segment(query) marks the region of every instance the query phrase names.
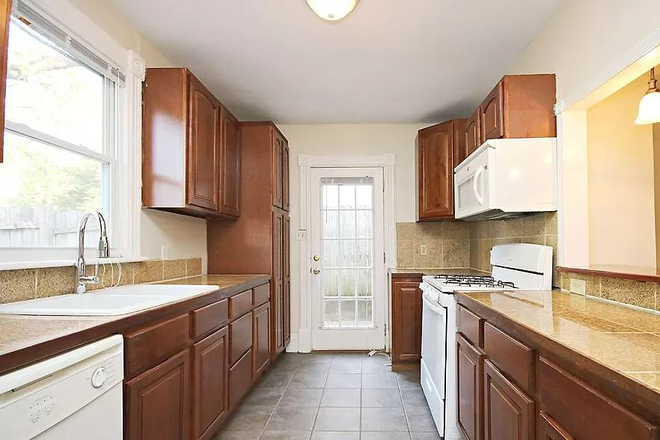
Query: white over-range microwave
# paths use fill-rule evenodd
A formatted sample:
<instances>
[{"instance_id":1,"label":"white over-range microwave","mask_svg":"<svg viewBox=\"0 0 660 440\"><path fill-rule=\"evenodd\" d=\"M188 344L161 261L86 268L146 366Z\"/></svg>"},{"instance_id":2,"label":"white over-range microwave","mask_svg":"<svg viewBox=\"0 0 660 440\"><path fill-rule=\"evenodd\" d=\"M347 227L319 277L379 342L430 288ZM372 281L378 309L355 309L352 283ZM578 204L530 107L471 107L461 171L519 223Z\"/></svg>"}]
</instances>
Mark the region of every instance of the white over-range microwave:
<instances>
[{"instance_id":1,"label":"white over-range microwave","mask_svg":"<svg viewBox=\"0 0 660 440\"><path fill-rule=\"evenodd\" d=\"M455 202L455 218L467 220L481 220L514 217L534 212L555 211L557 207L557 147L556 138L528 138L526 139L506 139L488 140L455 168L454 180Z\"/></svg>"}]
</instances>

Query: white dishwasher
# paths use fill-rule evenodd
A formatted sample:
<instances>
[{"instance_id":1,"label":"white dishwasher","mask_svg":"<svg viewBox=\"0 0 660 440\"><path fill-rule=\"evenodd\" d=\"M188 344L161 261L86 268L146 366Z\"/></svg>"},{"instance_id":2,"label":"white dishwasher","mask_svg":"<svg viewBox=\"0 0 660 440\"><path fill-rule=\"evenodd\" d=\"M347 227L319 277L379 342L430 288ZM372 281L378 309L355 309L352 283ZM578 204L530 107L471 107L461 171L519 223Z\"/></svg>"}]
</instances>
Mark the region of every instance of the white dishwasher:
<instances>
[{"instance_id":1,"label":"white dishwasher","mask_svg":"<svg viewBox=\"0 0 660 440\"><path fill-rule=\"evenodd\" d=\"M10 440L121 440L123 436L122 414L123 340L121 335L114 336L92 343L46 360L0 376L0 438Z\"/></svg>"}]
</instances>

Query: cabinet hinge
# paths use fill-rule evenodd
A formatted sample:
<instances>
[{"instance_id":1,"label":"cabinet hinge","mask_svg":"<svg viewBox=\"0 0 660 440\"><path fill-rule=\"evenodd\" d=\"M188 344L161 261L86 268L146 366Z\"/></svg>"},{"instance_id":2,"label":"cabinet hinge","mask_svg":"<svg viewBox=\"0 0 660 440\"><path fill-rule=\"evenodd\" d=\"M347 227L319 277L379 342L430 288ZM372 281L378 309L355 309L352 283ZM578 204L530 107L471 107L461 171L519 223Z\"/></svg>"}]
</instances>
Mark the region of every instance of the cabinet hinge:
<instances>
[{"instance_id":1,"label":"cabinet hinge","mask_svg":"<svg viewBox=\"0 0 660 440\"><path fill-rule=\"evenodd\" d=\"M386 264L386 254L384 251L383 256L383 264Z\"/></svg>"}]
</instances>

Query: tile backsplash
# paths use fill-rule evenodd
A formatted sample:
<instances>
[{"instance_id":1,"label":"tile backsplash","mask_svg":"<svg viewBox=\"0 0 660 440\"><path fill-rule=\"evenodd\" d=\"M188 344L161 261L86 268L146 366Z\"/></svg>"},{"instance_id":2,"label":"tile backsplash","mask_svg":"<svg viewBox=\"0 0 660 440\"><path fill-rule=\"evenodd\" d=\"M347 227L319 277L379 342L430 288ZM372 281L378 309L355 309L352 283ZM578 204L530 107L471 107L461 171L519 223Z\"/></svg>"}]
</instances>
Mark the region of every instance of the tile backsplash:
<instances>
[{"instance_id":1,"label":"tile backsplash","mask_svg":"<svg viewBox=\"0 0 660 440\"><path fill-rule=\"evenodd\" d=\"M490 258L490 250L494 245L512 243L528 243L552 246L554 250L555 261L552 268L556 267L557 241L557 212L530 215L519 218L500 220L469 222L443 222L421 223L403 222L397 223L397 267L404 269L436 268L440 269L457 268L469 268L491 273ZM560 279L555 270L552 284L559 287ZM421 255L421 245L426 245L427 255Z\"/></svg>"},{"instance_id":2,"label":"tile backsplash","mask_svg":"<svg viewBox=\"0 0 660 440\"><path fill-rule=\"evenodd\" d=\"M0 303L6 303L58 295L75 292L76 283L75 278L76 270L74 266L57 267L0 271ZM180 278L202 274L202 261L200 257L190 259L164 260L153 260L131 263L121 263L121 274L116 264L98 264L98 275L101 281L99 285L88 285L88 290L94 290L118 284L123 285L139 284ZM87 275L94 275L95 265L87 265Z\"/></svg>"}]
</instances>

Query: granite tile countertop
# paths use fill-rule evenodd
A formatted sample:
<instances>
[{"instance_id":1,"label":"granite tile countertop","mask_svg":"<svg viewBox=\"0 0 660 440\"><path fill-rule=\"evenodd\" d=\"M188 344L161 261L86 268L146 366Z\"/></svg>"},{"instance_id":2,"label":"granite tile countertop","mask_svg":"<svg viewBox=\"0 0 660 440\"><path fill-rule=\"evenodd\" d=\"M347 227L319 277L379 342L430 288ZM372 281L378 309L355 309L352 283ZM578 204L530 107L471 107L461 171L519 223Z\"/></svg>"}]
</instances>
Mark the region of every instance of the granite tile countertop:
<instances>
[{"instance_id":1,"label":"granite tile countertop","mask_svg":"<svg viewBox=\"0 0 660 440\"><path fill-rule=\"evenodd\" d=\"M513 321L562 345L581 355L599 363L660 393L660 314L631 308L604 301L558 291L519 291L515 292L487 293L462 292L458 295L470 299Z\"/></svg>"},{"instance_id":2,"label":"granite tile countertop","mask_svg":"<svg viewBox=\"0 0 660 440\"><path fill-rule=\"evenodd\" d=\"M153 319L158 319L170 312L174 313L187 307L197 307L205 302L215 301L268 281L268 277L264 275L203 275L156 283L157 284L205 285L217 285L220 289L210 293L129 314L103 317L64 317L40 316L0 315L0 373L65 351L69 349L122 331ZM88 294L98 294L98 292L92 292Z\"/></svg>"},{"instance_id":3,"label":"granite tile countertop","mask_svg":"<svg viewBox=\"0 0 660 440\"><path fill-rule=\"evenodd\" d=\"M469 268L450 269L428 268L417 268L413 269L397 268L390 268L387 273L393 276L411 275L419 274L427 276L444 275L472 275L479 276L490 275L489 273Z\"/></svg>"}]
</instances>

